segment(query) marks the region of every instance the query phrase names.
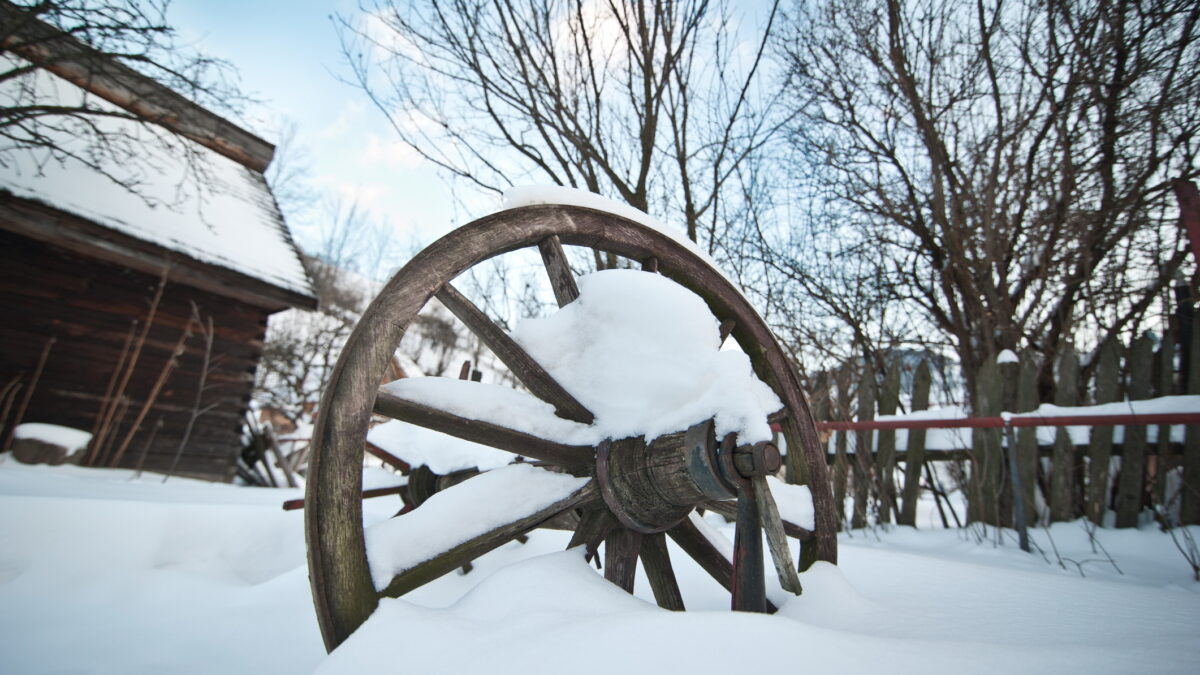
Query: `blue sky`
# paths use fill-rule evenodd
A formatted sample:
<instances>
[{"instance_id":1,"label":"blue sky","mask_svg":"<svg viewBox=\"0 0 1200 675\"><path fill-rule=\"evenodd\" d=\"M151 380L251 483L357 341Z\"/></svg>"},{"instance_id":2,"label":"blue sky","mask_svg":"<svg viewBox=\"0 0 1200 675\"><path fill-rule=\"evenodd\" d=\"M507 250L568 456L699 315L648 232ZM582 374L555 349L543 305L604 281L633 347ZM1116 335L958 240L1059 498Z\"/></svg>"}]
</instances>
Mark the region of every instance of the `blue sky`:
<instances>
[{"instance_id":1,"label":"blue sky","mask_svg":"<svg viewBox=\"0 0 1200 675\"><path fill-rule=\"evenodd\" d=\"M433 169L398 144L382 113L373 107L362 92L337 78L348 71L342 62L337 35L331 15L337 11L352 17L358 13L354 1L208 0L174 0L168 17L183 41L237 66L244 90L263 102L247 113L245 123L270 142L277 142L280 120L289 119L296 125L297 144L306 150L313 188L325 195L356 201L377 219L391 224L403 242L414 238L425 244L453 227L456 215L450 190ZM294 219L291 225L302 245L313 236L316 224Z\"/></svg>"}]
</instances>

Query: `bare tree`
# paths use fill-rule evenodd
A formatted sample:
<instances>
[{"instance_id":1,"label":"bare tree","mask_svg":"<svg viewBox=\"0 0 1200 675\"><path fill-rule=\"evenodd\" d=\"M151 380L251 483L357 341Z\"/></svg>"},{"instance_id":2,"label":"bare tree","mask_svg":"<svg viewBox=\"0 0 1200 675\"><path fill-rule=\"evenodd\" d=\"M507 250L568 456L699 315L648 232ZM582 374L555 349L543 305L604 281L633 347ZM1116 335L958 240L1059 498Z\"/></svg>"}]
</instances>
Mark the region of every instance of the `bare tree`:
<instances>
[{"instance_id":1,"label":"bare tree","mask_svg":"<svg viewBox=\"0 0 1200 675\"><path fill-rule=\"evenodd\" d=\"M189 172L205 178L201 153L181 138L186 136L204 143L223 134L248 135L211 113L200 124L180 124L180 101L193 102L233 113L249 100L239 92L232 66L180 45L165 18L170 0L46 0L15 2L0 0L0 165L7 165L17 155L34 157L35 166L76 161L152 201L163 198L138 190L150 174L159 170L146 155L146 144L157 145L186 160ZM147 86L147 80L164 86Z\"/></svg>"},{"instance_id":2,"label":"bare tree","mask_svg":"<svg viewBox=\"0 0 1200 675\"><path fill-rule=\"evenodd\" d=\"M343 46L356 82L390 121L403 142L454 177L485 191L499 192L516 182L551 182L611 195L651 214L683 224L689 237L717 253L724 248L728 222L740 213L747 195L745 171L782 126L777 89L765 88L766 48L776 25L777 3L770 4L760 24L733 12L724 2L689 1L470 0L391 2L385 0L364 6L364 17L341 18Z\"/></svg>"},{"instance_id":3,"label":"bare tree","mask_svg":"<svg viewBox=\"0 0 1200 675\"><path fill-rule=\"evenodd\" d=\"M788 86L798 113L791 131L798 192L809 202L786 227L764 228L763 259L807 297L808 320L862 344L908 342L945 347L958 355L970 395L981 362L1005 348L1032 347L1043 354L1047 370L1070 340L1096 344L1108 337L1146 328L1173 275L1188 263L1173 211L1171 180L1197 177L1200 142L1200 4L1183 1L953 3L945 0L859 2L831 0L799 5L786 51L791 76Z\"/></svg>"}]
</instances>

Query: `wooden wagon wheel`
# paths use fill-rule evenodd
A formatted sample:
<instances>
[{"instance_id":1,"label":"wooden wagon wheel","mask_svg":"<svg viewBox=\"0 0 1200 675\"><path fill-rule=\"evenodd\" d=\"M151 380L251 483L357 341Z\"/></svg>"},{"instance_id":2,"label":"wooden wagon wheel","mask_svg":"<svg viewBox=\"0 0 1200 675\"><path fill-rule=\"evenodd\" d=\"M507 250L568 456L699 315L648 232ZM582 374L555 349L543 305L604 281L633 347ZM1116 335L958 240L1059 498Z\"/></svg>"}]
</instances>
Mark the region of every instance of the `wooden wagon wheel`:
<instances>
[{"instance_id":1,"label":"wooden wagon wheel","mask_svg":"<svg viewBox=\"0 0 1200 675\"><path fill-rule=\"evenodd\" d=\"M774 414L789 448L789 470L800 472L810 485L815 516L814 532L791 531L807 538L802 548L802 568L816 560L836 562L836 524L823 453L796 372L772 333L737 289L702 257L663 232L611 213L576 206L538 205L502 211L469 223L431 244L397 272L366 311L347 342L322 399L313 438L306 497L306 531L310 575L317 615L327 648L332 650L367 619L383 595L397 595L450 571L565 512L581 513L572 543L593 547L605 540L605 576L630 591L639 556L660 606L682 608L663 536L663 531L732 593L734 609L766 610L762 576L761 512L771 506L763 475L778 464L778 454L768 443L736 448L733 438L714 440L709 423L658 438L647 446L641 439L617 439L593 447L565 445L392 397L377 387L407 326L435 295L510 367L531 393L556 407L559 416L590 424L592 415L496 325L449 284L456 276L490 257L527 247L538 247L560 306L579 295L561 245L580 245L635 260L696 293L745 350L758 377L776 393L784 407ZM375 589L367 559L360 498L364 440L372 411L513 452L590 479L584 487L548 509L444 551L414 571L400 573L383 593ZM697 505L738 516L733 566L686 517ZM777 517L765 519L769 535L781 527ZM738 495L737 505L719 500Z\"/></svg>"}]
</instances>

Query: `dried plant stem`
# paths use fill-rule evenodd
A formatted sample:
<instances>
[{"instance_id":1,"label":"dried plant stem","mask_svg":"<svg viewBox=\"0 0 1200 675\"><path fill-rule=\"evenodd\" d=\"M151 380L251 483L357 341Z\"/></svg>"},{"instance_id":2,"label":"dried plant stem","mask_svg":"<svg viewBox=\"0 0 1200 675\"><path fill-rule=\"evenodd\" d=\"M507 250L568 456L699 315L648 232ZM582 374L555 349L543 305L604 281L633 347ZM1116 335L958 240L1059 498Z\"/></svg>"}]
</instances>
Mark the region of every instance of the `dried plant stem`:
<instances>
[{"instance_id":1,"label":"dried plant stem","mask_svg":"<svg viewBox=\"0 0 1200 675\"><path fill-rule=\"evenodd\" d=\"M0 409L0 431L3 431L11 406L17 395L22 385L20 381L21 376L19 375L14 377L6 384L0 397L3 401L2 409Z\"/></svg>"},{"instance_id":2,"label":"dried plant stem","mask_svg":"<svg viewBox=\"0 0 1200 675\"><path fill-rule=\"evenodd\" d=\"M157 289L151 303L146 320L136 341L119 383L113 394L114 402L105 416L100 428L100 433L92 441L98 449L115 428L112 424L112 418L116 411L115 402L120 400L124 397L126 388L132 376L148 335L149 331L153 324L167 282L169 267L164 267Z\"/></svg>"},{"instance_id":3,"label":"dried plant stem","mask_svg":"<svg viewBox=\"0 0 1200 675\"><path fill-rule=\"evenodd\" d=\"M157 420L141 450L135 469L134 479L140 478L143 471L145 460L149 450L158 432L163 427L163 417L160 415Z\"/></svg>"},{"instance_id":4,"label":"dried plant stem","mask_svg":"<svg viewBox=\"0 0 1200 675\"><path fill-rule=\"evenodd\" d=\"M140 409L138 414L110 462L109 466L114 467L118 466L134 436L138 431L143 420L155 402L169 376L178 365L178 359L185 349L185 343L192 335L193 320L189 319L168 360L164 365L148 396Z\"/></svg>"},{"instance_id":5,"label":"dried plant stem","mask_svg":"<svg viewBox=\"0 0 1200 675\"><path fill-rule=\"evenodd\" d=\"M201 408L201 404L212 360L212 350L215 334L212 317L208 317L206 322L201 320L198 308L193 303L193 312L191 321L200 325L200 329L204 338L205 348L202 366L193 404L187 424L169 468L163 478L164 483L174 472L193 431L196 420L202 415L216 407L216 404Z\"/></svg>"},{"instance_id":6,"label":"dried plant stem","mask_svg":"<svg viewBox=\"0 0 1200 675\"><path fill-rule=\"evenodd\" d=\"M22 422L26 410L39 381L50 351L56 341L56 337L51 336L47 341L41 353L27 389L17 410L12 424L7 431L2 448L7 451L11 448L16 429Z\"/></svg>"},{"instance_id":7,"label":"dried plant stem","mask_svg":"<svg viewBox=\"0 0 1200 675\"><path fill-rule=\"evenodd\" d=\"M108 413L110 406L115 406L117 402L113 395L118 376L122 371L129 353L139 321L134 319L131 324L124 343L121 354L111 374L91 431L93 441L99 436L102 423ZM96 462L99 451L100 443L89 442L88 452L81 464L85 466L93 466Z\"/></svg>"}]
</instances>

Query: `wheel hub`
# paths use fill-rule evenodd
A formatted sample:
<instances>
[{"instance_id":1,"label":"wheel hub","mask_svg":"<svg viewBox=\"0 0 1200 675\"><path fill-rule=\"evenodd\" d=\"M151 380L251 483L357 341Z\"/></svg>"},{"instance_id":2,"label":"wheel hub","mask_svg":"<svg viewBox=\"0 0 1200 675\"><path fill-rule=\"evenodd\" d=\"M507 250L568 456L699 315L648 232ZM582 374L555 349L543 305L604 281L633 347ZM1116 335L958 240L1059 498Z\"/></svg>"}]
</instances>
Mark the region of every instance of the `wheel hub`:
<instances>
[{"instance_id":1,"label":"wheel hub","mask_svg":"<svg viewBox=\"0 0 1200 675\"><path fill-rule=\"evenodd\" d=\"M711 501L721 501L736 498L741 484L753 476L774 473L781 465L780 453L773 444L765 442L737 447L735 435L729 434L720 445L716 441L712 419L680 432L661 436L648 443L641 437L604 441L596 449L596 475L605 504L625 527L647 534L665 531L682 521L696 507Z\"/></svg>"}]
</instances>

